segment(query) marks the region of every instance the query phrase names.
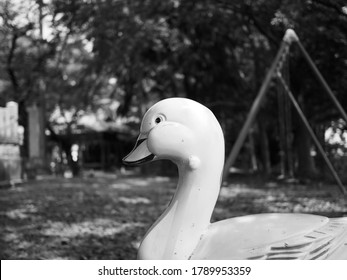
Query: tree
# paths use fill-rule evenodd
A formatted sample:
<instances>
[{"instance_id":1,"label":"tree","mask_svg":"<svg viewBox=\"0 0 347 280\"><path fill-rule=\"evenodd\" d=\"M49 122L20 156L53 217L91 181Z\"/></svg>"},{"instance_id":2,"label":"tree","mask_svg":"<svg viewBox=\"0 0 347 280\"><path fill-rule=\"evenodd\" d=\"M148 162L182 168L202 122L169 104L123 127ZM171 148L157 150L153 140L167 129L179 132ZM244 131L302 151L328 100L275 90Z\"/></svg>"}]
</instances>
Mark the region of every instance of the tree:
<instances>
[{"instance_id":1,"label":"tree","mask_svg":"<svg viewBox=\"0 0 347 280\"><path fill-rule=\"evenodd\" d=\"M72 117L66 123L63 137L54 131L54 120L46 123L53 139L59 143L65 150L69 163L73 164L71 157L71 127L75 126L77 119L84 111L94 109L93 105L96 98L96 92L100 96L109 95L113 89L108 88L108 76L96 75L88 44L82 34L73 29L71 24L62 20L63 14L56 9L52 3L45 4L41 1L21 1L14 3L10 1L1 2L1 11L0 15L2 20L1 33L2 37L0 48L2 60L6 62L1 70L4 87L3 91L7 93L4 99L17 101L19 105L20 117L19 121L22 126L27 127L27 117L26 108L33 103L45 108L45 120L49 120L52 113L58 107L64 116L68 110L73 112ZM23 146L22 156L27 157L27 144Z\"/></svg>"},{"instance_id":2,"label":"tree","mask_svg":"<svg viewBox=\"0 0 347 280\"><path fill-rule=\"evenodd\" d=\"M62 117L70 113L71 118L64 124L62 133L67 140L78 119L84 112L98 109L98 99L105 98L118 100L120 105L113 116L140 117L149 106L159 99L172 96L185 96L196 100L210 107L221 121L226 137L227 151L231 147L253 99L277 50L286 28L294 28L311 55L342 103L347 106L347 98L343 94L347 79L340 79L346 74L346 7L343 1L323 1L319 0L305 1L267 1L157 0L136 1L128 0L85 1L81 0L69 1L55 0L43 1L21 1L21 5L30 7L18 12L9 0L1 4L2 32L3 39L0 45L0 59L8 66L0 68L2 76L2 86L6 88L7 96L23 102L23 106L40 100L40 92L44 92L48 120L52 112L60 111ZM290 58L290 82L313 125L323 125L338 117L336 110L330 104L301 58L295 54ZM276 165L278 161L277 112L276 87L272 87L263 107L256 131L261 137L261 145L253 151L263 151L263 166L269 169L269 164ZM307 174L312 172L314 165L309 166L311 145L310 141L300 128L295 131L297 143L307 143L297 155L298 163L307 167ZM54 120L50 119L48 126L57 141L66 141L59 138L59 131L54 130ZM43 25L48 27L49 32L40 38L39 33ZM66 152L71 147L71 143L66 143ZM15 19L28 18L23 22Z\"/></svg>"}]
</instances>

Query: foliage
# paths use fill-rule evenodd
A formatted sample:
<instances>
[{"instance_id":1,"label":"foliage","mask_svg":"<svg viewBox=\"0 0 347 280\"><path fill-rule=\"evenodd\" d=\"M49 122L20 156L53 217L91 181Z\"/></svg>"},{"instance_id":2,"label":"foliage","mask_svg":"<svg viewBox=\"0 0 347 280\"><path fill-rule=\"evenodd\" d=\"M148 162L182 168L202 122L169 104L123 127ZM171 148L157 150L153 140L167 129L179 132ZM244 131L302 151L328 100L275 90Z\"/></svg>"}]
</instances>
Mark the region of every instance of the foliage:
<instances>
[{"instance_id":1,"label":"foliage","mask_svg":"<svg viewBox=\"0 0 347 280\"><path fill-rule=\"evenodd\" d=\"M13 99L21 104L21 122L25 125L25 107L32 103L44 104L51 129L56 119L50 117L53 112L61 112L60 117L72 116L66 120L67 134L85 112L96 112L101 106L99 100L117 100L120 106L111 108L110 119L115 120L121 116L139 118L151 104L159 99L171 96L184 96L200 101L212 109L221 122L226 134L228 151L232 144L279 45L286 28L294 28L310 54L342 104L347 107L346 87L347 57L347 9L344 0L267 1L187 0L149 0L143 1L123 0L89 1L79 0L71 1L53 0L49 1L35 0L26 1L20 0L14 2L6 0L0 3L0 62L0 87L2 101ZM325 125L338 118L338 113L319 84L315 81L304 60L295 49L290 59L290 81L294 92L299 98L311 122L315 125ZM261 118L271 142L276 141L277 111L276 95L272 94L267 98ZM272 92L278 90L273 86Z\"/></svg>"}]
</instances>

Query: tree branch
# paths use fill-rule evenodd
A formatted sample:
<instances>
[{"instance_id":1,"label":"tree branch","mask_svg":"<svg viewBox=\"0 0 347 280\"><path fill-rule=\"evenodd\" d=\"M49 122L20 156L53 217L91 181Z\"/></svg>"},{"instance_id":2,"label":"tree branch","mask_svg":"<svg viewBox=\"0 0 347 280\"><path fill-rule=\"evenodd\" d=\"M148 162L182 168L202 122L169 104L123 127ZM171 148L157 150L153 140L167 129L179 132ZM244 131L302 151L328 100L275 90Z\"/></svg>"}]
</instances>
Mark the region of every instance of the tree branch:
<instances>
[{"instance_id":1,"label":"tree branch","mask_svg":"<svg viewBox=\"0 0 347 280\"><path fill-rule=\"evenodd\" d=\"M246 7L245 12L246 10L246 16L252 21L255 28L263 35L273 44L278 47L279 43L278 39L273 36L269 31L268 33L259 22L255 16L251 5L250 4L246 4L245 7Z\"/></svg>"},{"instance_id":2,"label":"tree branch","mask_svg":"<svg viewBox=\"0 0 347 280\"><path fill-rule=\"evenodd\" d=\"M17 92L19 91L19 85L18 80L16 76L15 72L12 66L12 62L14 57L14 53L17 45L18 34L15 32L13 35L11 42L11 45L8 57L7 58L7 71L11 81L14 91Z\"/></svg>"},{"instance_id":3,"label":"tree branch","mask_svg":"<svg viewBox=\"0 0 347 280\"><path fill-rule=\"evenodd\" d=\"M347 18L347 15L342 11L342 7L343 3L340 7L338 3L334 3L325 1L317 0L312 1L314 2L318 5L323 6L327 8L335 11L341 16L343 16Z\"/></svg>"}]
</instances>

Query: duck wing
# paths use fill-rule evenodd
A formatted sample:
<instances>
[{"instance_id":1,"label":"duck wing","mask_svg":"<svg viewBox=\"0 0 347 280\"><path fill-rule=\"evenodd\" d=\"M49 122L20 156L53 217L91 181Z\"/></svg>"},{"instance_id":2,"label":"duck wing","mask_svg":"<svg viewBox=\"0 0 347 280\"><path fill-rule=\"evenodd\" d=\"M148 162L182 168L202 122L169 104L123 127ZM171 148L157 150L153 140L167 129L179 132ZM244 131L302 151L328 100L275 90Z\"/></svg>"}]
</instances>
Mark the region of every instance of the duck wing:
<instances>
[{"instance_id":1,"label":"duck wing","mask_svg":"<svg viewBox=\"0 0 347 280\"><path fill-rule=\"evenodd\" d=\"M347 259L347 218L339 218L335 219L331 219L323 226L308 232L307 234L295 236L270 245L253 251L251 255L247 259L288 259L309 259L313 260L318 259Z\"/></svg>"},{"instance_id":2,"label":"duck wing","mask_svg":"<svg viewBox=\"0 0 347 280\"><path fill-rule=\"evenodd\" d=\"M203 234L199 243L191 256L191 259L304 259L347 259L347 218L338 218L330 219L325 217L305 214L258 214L234 218L211 224L207 231Z\"/></svg>"}]
</instances>

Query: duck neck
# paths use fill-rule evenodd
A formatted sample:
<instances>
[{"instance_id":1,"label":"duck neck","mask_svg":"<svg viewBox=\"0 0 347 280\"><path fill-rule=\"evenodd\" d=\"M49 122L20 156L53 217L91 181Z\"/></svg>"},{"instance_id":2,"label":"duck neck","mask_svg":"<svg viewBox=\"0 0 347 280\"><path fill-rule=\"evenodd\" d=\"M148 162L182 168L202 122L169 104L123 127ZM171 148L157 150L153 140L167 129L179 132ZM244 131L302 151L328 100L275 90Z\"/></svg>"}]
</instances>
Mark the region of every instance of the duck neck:
<instances>
[{"instance_id":1,"label":"duck neck","mask_svg":"<svg viewBox=\"0 0 347 280\"><path fill-rule=\"evenodd\" d=\"M221 166L202 165L196 168L191 168L184 163L178 164L179 178L176 192L169 206L166 210L149 231L145 237L139 251L139 258L172 259L188 259L197 245L202 235L209 225L214 207L218 197L220 186L220 175Z\"/></svg>"}]
</instances>

